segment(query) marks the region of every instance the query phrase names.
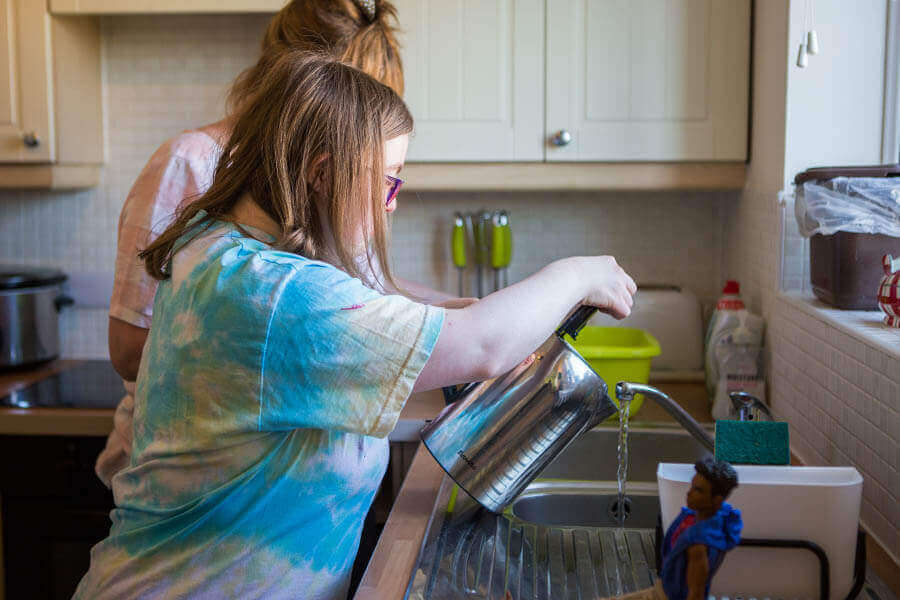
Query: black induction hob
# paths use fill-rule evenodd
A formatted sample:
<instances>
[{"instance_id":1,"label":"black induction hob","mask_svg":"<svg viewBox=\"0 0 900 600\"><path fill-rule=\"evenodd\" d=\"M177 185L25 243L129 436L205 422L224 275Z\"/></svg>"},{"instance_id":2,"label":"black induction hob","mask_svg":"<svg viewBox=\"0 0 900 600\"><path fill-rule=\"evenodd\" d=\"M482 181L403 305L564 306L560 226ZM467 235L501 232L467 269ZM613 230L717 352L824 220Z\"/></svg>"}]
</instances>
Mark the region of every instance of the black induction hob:
<instances>
[{"instance_id":1,"label":"black induction hob","mask_svg":"<svg viewBox=\"0 0 900 600\"><path fill-rule=\"evenodd\" d=\"M78 408L111 409L116 407L119 401L125 394L122 378L116 373L109 361L96 360L79 363L70 368L20 389L14 390L8 395L0 399L0 407L29 408L43 407L56 408Z\"/></svg>"}]
</instances>

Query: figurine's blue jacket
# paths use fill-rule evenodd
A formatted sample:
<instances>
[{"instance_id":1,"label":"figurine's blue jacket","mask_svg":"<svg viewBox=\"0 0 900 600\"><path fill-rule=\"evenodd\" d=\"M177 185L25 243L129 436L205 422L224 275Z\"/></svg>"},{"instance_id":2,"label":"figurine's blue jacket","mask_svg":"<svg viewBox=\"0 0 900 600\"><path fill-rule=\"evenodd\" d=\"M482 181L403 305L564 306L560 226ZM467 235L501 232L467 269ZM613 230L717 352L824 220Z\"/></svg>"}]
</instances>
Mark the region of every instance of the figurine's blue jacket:
<instances>
[{"instance_id":1,"label":"figurine's blue jacket","mask_svg":"<svg viewBox=\"0 0 900 600\"><path fill-rule=\"evenodd\" d=\"M677 539L675 546L670 548L672 535L687 516L696 514L692 509L684 508L668 529L662 545L662 566L660 578L668 600L685 600L689 592L686 579L687 551L692 545L701 544L707 547L709 566L709 575L704 596L708 598L711 579L721 564L726 552L732 549L739 543L742 526L741 511L724 502L718 512L711 518L700 521L683 531Z\"/></svg>"}]
</instances>

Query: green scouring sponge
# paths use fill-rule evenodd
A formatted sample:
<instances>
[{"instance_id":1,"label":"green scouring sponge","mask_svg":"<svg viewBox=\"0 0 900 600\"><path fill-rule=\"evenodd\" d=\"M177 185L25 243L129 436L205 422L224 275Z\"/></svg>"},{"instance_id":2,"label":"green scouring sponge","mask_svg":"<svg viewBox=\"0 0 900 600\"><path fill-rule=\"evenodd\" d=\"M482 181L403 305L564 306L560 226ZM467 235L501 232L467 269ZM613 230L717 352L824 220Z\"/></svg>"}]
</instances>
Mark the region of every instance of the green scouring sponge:
<instances>
[{"instance_id":1,"label":"green scouring sponge","mask_svg":"<svg viewBox=\"0 0 900 600\"><path fill-rule=\"evenodd\" d=\"M789 432L787 422L746 421L718 420L715 425L715 458L735 464L775 465L790 465Z\"/></svg>"}]
</instances>

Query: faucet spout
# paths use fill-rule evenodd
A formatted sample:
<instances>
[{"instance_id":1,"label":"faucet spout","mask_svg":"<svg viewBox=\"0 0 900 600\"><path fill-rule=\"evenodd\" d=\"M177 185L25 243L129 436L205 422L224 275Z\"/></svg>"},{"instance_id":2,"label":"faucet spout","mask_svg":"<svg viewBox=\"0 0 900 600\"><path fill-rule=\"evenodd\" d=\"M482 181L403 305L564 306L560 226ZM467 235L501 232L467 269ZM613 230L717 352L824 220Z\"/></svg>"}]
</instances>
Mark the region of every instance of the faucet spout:
<instances>
[{"instance_id":1,"label":"faucet spout","mask_svg":"<svg viewBox=\"0 0 900 600\"><path fill-rule=\"evenodd\" d=\"M664 409L701 444L712 454L715 449L714 439L707 431L678 404L662 391L648 385L626 382L619 382L616 386L616 397L622 401L631 401L636 394L642 394L646 397L652 399Z\"/></svg>"}]
</instances>

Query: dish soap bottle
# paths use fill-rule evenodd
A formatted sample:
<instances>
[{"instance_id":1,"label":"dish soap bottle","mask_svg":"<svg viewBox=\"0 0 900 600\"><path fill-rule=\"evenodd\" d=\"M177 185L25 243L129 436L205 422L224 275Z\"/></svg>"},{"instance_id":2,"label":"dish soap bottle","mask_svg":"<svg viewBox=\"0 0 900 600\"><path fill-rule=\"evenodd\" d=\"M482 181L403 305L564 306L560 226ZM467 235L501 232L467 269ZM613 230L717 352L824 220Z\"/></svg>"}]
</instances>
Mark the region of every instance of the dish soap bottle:
<instances>
[{"instance_id":1,"label":"dish soap bottle","mask_svg":"<svg viewBox=\"0 0 900 600\"><path fill-rule=\"evenodd\" d=\"M717 419L728 418L732 409L727 397L730 391L746 391L755 395L764 394L764 380L761 375L760 362L764 323L762 318L748 312L740 296L740 287L737 281L728 281L723 290L723 294L718 301L707 332L705 346L705 363L707 388L713 417Z\"/></svg>"},{"instance_id":2,"label":"dish soap bottle","mask_svg":"<svg viewBox=\"0 0 900 600\"><path fill-rule=\"evenodd\" d=\"M711 342L714 333L718 333L727 321L734 321L737 311L745 310L745 305L740 296L740 283L733 280L728 280L723 288L722 295L718 300L707 330L704 343L705 353L705 364L707 388L710 398L712 398L716 382L718 378L716 373L714 348Z\"/></svg>"}]
</instances>

